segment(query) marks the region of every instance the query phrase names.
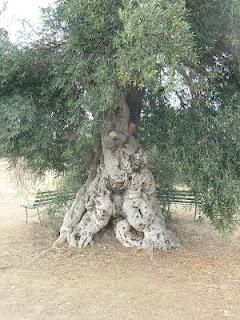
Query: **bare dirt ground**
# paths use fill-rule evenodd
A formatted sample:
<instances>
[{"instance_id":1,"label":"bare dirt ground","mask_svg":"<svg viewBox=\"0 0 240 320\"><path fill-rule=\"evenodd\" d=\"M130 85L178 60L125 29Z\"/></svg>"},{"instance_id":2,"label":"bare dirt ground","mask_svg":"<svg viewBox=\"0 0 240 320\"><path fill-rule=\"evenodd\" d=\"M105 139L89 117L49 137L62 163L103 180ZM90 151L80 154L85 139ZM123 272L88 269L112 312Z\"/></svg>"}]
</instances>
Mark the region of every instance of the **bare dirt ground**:
<instances>
[{"instance_id":1,"label":"bare dirt ground","mask_svg":"<svg viewBox=\"0 0 240 320\"><path fill-rule=\"evenodd\" d=\"M18 195L6 170L6 163L1 161L0 171L0 320L7 320L111 320L155 320L232 319L240 320L240 230L227 242L218 235L207 221L201 224L192 222L193 215L188 209L176 208L176 214L179 219L178 223L172 225L181 239L182 245L181 249L166 253L157 253L151 261L148 253L129 248L124 248L115 241L110 231L94 246L82 251L65 247L59 252L51 251L40 254L50 247L54 239L46 230L37 223L32 221L25 225L25 217L23 209L19 207Z\"/></svg>"}]
</instances>

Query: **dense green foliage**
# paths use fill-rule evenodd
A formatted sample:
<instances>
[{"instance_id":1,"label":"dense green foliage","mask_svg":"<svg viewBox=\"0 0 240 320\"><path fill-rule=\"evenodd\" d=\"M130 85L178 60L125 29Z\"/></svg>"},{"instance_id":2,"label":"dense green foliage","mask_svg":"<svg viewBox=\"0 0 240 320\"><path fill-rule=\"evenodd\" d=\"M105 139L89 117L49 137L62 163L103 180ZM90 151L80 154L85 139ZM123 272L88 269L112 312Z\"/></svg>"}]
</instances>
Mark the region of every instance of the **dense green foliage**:
<instances>
[{"instance_id":1,"label":"dense green foliage","mask_svg":"<svg viewBox=\"0 0 240 320\"><path fill-rule=\"evenodd\" d=\"M5 30L0 31L0 148L2 155L14 159L24 157L31 168L40 172L49 169L67 173L67 183L80 183L84 175L84 158L93 141L93 135L104 127L103 115L105 110L116 107L121 94L126 94L129 83L134 80L143 91L143 109L139 132L139 138L146 149L159 185L170 188L174 184L186 184L194 190L203 194L203 211L221 231L231 229L238 218L240 195L240 93L240 53L240 4L239 0L156 0L58 0L54 8L45 9L43 13L44 28L35 42L24 46L10 44Z\"/></svg>"}]
</instances>

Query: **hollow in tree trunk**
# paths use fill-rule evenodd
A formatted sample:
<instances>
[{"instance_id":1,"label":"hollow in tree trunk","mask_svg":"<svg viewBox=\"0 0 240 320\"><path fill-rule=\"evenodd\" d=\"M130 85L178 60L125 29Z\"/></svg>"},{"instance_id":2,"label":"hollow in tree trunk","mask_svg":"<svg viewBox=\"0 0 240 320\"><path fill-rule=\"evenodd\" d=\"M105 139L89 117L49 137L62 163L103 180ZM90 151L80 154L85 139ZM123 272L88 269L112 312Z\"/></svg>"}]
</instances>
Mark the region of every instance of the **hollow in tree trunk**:
<instances>
[{"instance_id":1,"label":"hollow in tree trunk","mask_svg":"<svg viewBox=\"0 0 240 320\"><path fill-rule=\"evenodd\" d=\"M146 156L138 141L128 132L129 124L129 110L128 106L124 101L118 109L108 113L107 118L109 125L109 129L104 132L99 139L96 139L94 151L94 156L86 183L80 189L71 207L65 216L60 232L59 238L55 242L55 246L67 240L70 246L84 247L92 243L94 235L107 225L111 217L113 218L116 237L124 246L143 248L167 250L178 246L179 242L175 235L166 227L165 220L161 212L160 206L155 196L155 183L154 178L151 172L148 168Z\"/></svg>"}]
</instances>

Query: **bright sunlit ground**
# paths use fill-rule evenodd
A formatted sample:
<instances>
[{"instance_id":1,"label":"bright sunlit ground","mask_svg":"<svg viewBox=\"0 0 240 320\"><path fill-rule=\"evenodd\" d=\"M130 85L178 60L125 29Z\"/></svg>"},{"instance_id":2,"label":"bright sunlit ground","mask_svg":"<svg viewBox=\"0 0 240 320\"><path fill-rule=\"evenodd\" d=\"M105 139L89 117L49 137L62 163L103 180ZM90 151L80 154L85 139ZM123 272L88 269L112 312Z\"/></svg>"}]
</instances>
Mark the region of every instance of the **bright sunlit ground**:
<instances>
[{"instance_id":1,"label":"bright sunlit ground","mask_svg":"<svg viewBox=\"0 0 240 320\"><path fill-rule=\"evenodd\" d=\"M181 239L182 246L180 250L166 253L157 253L152 261L147 252L123 247L114 239L111 229L103 235L94 246L81 251L64 247L60 252L48 251L55 239L33 219L26 226L24 210L19 205L18 191L7 169L7 161L0 161L0 320L137 320L221 320L225 319L240 320L240 230L234 235L229 243L220 237L207 221L201 224L193 222L193 211L176 206L175 211L178 222L172 226Z\"/></svg>"}]
</instances>

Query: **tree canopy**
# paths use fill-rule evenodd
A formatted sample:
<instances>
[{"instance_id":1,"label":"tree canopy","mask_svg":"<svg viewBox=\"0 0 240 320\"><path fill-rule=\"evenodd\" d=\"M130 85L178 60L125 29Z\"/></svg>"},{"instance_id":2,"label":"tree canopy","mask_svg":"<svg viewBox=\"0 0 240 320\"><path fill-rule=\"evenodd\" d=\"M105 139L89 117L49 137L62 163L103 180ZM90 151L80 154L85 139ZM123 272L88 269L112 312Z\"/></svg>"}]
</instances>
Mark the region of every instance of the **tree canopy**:
<instances>
[{"instance_id":1,"label":"tree canopy","mask_svg":"<svg viewBox=\"0 0 240 320\"><path fill-rule=\"evenodd\" d=\"M140 92L143 106L139 131L139 137L149 156L159 187L171 188L173 184L183 183L203 195L203 211L220 230L231 230L238 220L240 193L240 79L240 4L238 0L91 0L57 0L55 6L43 10L42 15L44 26L36 41L25 44L11 44L5 30L0 30L0 148L2 156L15 160L23 156L31 169L40 172L50 169L66 173L80 183L84 173L84 158L93 141L93 136L105 126L102 116L106 110L115 108L122 95L127 93L131 83L135 82Z\"/></svg>"}]
</instances>

